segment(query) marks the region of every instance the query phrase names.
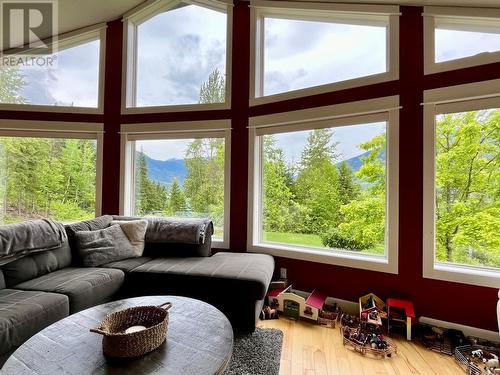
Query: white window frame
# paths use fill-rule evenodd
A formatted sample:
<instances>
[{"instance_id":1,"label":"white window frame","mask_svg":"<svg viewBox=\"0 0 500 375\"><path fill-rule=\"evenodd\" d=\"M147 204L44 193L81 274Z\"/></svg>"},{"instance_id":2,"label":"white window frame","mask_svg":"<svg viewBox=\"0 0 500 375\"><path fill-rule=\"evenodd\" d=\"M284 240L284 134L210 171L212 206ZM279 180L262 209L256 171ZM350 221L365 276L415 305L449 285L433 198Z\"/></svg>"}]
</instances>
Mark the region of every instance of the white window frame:
<instances>
[{"instance_id":1,"label":"white window frame","mask_svg":"<svg viewBox=\"0 0 500 375\"><path fill-rule=\"evenodd\" d=\"M211 245L216 248L229 249L230 221L230 207L231 135L231 120L209 120L207 121L174 122L166 123L122 124L121 129L120 196L120 214L128 216L132 215L134 211L135 201L135 140L163 140L174 139L207 138L215 137L224 138L225 142L224 179L224 231L222 241L214 238Z\"/></svg>"},{"instance_id":2,"label":"white window frame","mask_svg":"<svg viewBox=\"0 0 500 375\"><path fill-rule=\"evenodd\" d=\"M275 256L316 262L397 274L398 270L398 233L399 139L399 96L392 96L343 104L255 117L250 118L249 127L249 184L248 207L248 251L266 253ZM317 248L283 244L276 244L262 241L262 148L261 135L270 134L277 131L282 132L361 124L375 122L386 121L387 125L386 204L386 256L378 256L365 254L361 255L347 250L325 250Z\"/></svg>"},{"instance_id":3,"label":"white window frame","mask_svg":"<svg viewBox=\"0 0 500 375\"><path fill-rule=\"evenodd\" d=\"M60 106L32 104L0 103L0 110L25 111L47 112L68 113L95 114L103 114L104 106L104 87L105 65L106 41L106 22L98 24L59 35L51 39L44 41L48 45L54 44L58 52L90 42L99 40L99 55L98 90L97 107Z\"/></svg>"},{"instance_id":4,"label":"white window frame","mask_svg":"<svg viewBox=\"0 0 500 375\"><path fill-rule=\"evenodd\" d=\"M226 0L153 0L144 2L144 3L124 14L123 19L124 26L123 31L122 86L122 95L121 114L146 113L171 112L231 109L231 88L232 66L232 18L233 10L232 1ZM136 100L137 54L137 27L158 14L171 8L182 2L199 6L226 13L227 17L226 40L226 65L225 80L226 86L224 103L184 104L179 104L136 107Z\"/></svg>"},{"instance_id":5,"label":"white window frame","mask_svg":"<svg viewBox=\"0 0 500 375\"><path fill-rule=\"evenodd\" d=\"M500 108L500 79L482 82L460 85L424 91L424 153L423 174L424 178L423 187L423 277L427 278L496 288L500 288L500 269L485 268L440 262L435 261L435 136L436 114L455 113L490 108Z\"/></svg>"},{"instance_id":6,"label":"white window frame","mask_svg":"<svg viewBox=\"0 0 500 375\"><path fill-rule=\"evenodd\" d=\"M298 2L251 0L251 26L250 33L251 41L250 64L250 97L249 101L251 106L323 93L395 80L399 79L399 19L400 13L399 6L387 5L334 4ZM371 22L379 26L385 17L389 22L384 25L388 27L386 54L387 72L331 83L269 95L263 96L264 72L263 68L264 62L264 17L269 17L299 20L337 20L341 22L346 20L364 25Z\"/></svg>"},{"instance_id":7,"label":"white window frame","mask_svg":"<svg viewBox=\"0 0 500 375\"><path fill-rule=\"evenodd\" d=\"M470 67L497 62L500 61L500 51L490 53L486 52L473 56L435 63L435 35L436 21L444 24L457 26L465 30L475 25L479 27L492 27L500 30L500 9L484 8L443 7L433 6L426 6L423 13L424 21L424 74L430 74Z\"/></svg>"},{"instance_id":8,"label":"white window frame","mask_svg":"<svg viewBox=\"0 0 500 375\"><path fill-rule=\"evenodd\" d=\"M44 138L75 139L87 139L96 141L96 191L95 214L96 218L102 214L102 181L103 159L103 124L93 123L71 122L38 121L24 120L0 120L0 137L21 137Z\"/></svg>"}]
</instances>

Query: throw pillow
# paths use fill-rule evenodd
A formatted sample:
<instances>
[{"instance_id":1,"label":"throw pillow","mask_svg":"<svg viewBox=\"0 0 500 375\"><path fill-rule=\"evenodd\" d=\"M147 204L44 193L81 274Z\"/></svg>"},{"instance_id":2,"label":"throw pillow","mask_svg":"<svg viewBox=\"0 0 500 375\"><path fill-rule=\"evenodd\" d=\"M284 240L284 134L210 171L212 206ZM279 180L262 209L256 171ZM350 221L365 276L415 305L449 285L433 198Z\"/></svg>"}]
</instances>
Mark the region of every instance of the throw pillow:
<instances>
[{"instance_id":1,"label":"throw pillow","mask_svg":"<svg viewBox=\"0 0 500 375\"><path fill-rule=\"evenodd\" d=\"M112 221L110 225L119 225L129 240L135 251L135 255L138 257L142 256L145 246L145 236L148 224L147 220L132 220L130 221Z\"/></svg>"},{"instance_id":2,"label":"throw pillow","mask_svg":"<svg viewBox=\"0 0 500 375\"><path fill-rule=\"evenodd\" d=\"M104 264L129 258L137 257L134 246L133 247L120 225L113 225L106 228L94 231L80 231L75 233L75 240L76 248L83 262L83 265L87 267L96 267Z\"/></svg>"}]
</instances>

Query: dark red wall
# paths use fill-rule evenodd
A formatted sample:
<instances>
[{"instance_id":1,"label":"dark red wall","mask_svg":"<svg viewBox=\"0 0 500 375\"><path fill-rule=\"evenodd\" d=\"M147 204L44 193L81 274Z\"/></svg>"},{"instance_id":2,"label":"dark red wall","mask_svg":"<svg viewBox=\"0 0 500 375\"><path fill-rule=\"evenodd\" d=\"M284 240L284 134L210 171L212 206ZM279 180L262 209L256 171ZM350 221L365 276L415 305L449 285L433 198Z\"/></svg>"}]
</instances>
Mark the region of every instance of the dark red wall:
<instances>
[{"instance_id":1,"label":"dark red wall","mask_svg":"<svg viewBox=\"0 0 500 375\"><path fill-rule=\"evenodd\" d=\"M395 275L289 259L277 258L277 268L286 266L290 279L296 288L308 291L318 286L332 296L354 301L362 294L373 292L383 298L390 296L408 298L414 301L417 314L496 331L496 289L426 279L422 278L422 209L423 109L421 105L424 89L428 89L478 81L500 78L500 63L424 76L423 71L423 46L422 7L403 7L400 22L400 80L251 107L248 106L249 87L250 12L246 2L238 2L234 7L231 110L204 111L124 115L120 115L122 35L122 24L120 20L108 23L106 45L105 98L103 115L87 115L37 112L0 111L0 118L66 121L104 122L103 213L117 214L119 205L119 182L120 148L119 127L121 123L133 123L222 119L232 119L230 243L231 251L245 252L247 241L248 117L391 95L400 95L401 104L400 123L399 275Z\"/></svg>"}]
</instances>

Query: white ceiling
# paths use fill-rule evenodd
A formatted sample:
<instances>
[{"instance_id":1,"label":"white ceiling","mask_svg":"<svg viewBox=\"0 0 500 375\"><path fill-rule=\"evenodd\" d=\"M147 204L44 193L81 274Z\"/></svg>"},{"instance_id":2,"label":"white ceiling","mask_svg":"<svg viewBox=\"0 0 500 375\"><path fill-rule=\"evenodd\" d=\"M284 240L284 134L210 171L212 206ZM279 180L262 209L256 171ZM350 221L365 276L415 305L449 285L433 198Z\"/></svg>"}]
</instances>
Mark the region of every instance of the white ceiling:
<instances>
[{"instance_id":1,"label":"white ceiling","mask_svg":"<svg viewBox=\"0 0 500 375\"><path fill-rule=\"evenodd\" d=\"M129 10L143 2L144 0L60 0L58 1L59 9L58 24L59 33L63 33L99 23L116 19Z\"/></svg>"},{"instance_id":2,"label":"white ceiling","mask_svg":"<svg viewBox=\"0 0 500 375\"><path fill-rule=\"evenodd\" d=\"M63 33L102 22L116 19L129 10L142 3L145 0L59 0L59 33ZM321 2L342 3L393 4L410 5L431 5L454 6L496 7L500 7L500 0L343 0L339 1L335 0L324 0ZM307 1L319 1L317 0L304 0ZM281 0L272 0L275 1L283 1Z\"/></svg>"}]
</instances>

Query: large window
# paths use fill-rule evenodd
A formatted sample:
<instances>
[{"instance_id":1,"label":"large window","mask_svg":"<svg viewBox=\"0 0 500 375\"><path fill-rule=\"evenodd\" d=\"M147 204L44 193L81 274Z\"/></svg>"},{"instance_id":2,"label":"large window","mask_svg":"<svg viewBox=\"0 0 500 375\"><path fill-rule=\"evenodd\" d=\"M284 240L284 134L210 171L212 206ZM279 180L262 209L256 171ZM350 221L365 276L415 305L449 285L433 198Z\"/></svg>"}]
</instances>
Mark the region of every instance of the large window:
<instances>
[{"instance_id":1,"label":"large window","mask_svg":"<svg viewBox=\"0 0 500 375\"><path fill-rule=\"evenodd\" d=\"M258 4L253 8L254 42L254 88L252 95L256 98L287 93L276 98L293 96L344 87L367 84L374 80L397 78L397 45L391 37L391 33L397 32L397 16L391 16L388 12L398 13L397 7L386 7L369 9L353 8L346 9L342 6L331 5L318 10L270 7L268 2L264 7ZM306 90L315 87L314 91Z\"/></svg>"},{"instance_id":2,"label":"large window","mask_svg":"<svg viewBox=\"0 0 500 375\"><path fill-rule=\"evenodd\" d=\"M124 196L126 203L123 210L126 215L196 218L209 218L214 222L214 240L218 246L226 246L228 234L228 169L229 130L201 132L143 133L139 134L132 132L125 125L124 132L124 146L126 150L126 185Z\"/></svg>"},{"instance_id":3,"label":"large window","mask_svg":"<svg viewBox=\"0 0 500 375\"><path fill-rule=\"evenodd\" d=\"M15 223L31 219L49 218L64 222L69 222L93 218L100 210L100 143L97 134L84 133L50 132L33 129L29 131L21 130L0 130L0 223Z\"/></svg>"},{"instance_id":4,"label":"large window","mask_svg":"<svg viewBox=\"0 0 500 375\"><path fill-rule=\"evenodd\" d=\"M2 85L0 92L0 103L9 105L18 104L42 106L54 110L62 110L54 107L64 107L65 110L76 111L81 107L87 110L101 108L101 65L103 52L101 46L104 35L104 30L93 30L93 31L68 37L62 36L57 44L57 52L53 55L36 60L41 64L31 63L19 64L11 66L3 65L0 69L0 81ZM22 109L23 106L16 106L16 109Z\"/></svg>"},{"instance_id":5,"label":"large window","mask_svg":"<svg viewBox=\"0 0 500 375\"><path fill-rule=\"evenodd\" d=\"M227 50L228 42L228 11L226 4L205 2L161 1L155 6L133 14L128 19L127 50L128 58L126 107L149 107L203 104L214 104L225 105L229 96L227 91L229 71L227 62L230 55Z\"/></svg>"},{"instance_id":6,"label":"large window","mask_svg":"<svg viewBox=\"0 0 500 375\"><path fill-rule=\"evenodd\" d=\"M500 280L500 98L482 100L453 102L427 106L426 141L426 181L424 226L427 230L424 244L427 255L425 272L428 276L446 278L446 272L456 272L452 280L482 283L490 276L491 286L500 286ZM465 275L483 276L469 281Z\"/></svg>"},{"instance_id":7,"label":"large window","mask_svg":"<svg viewBox=\"0 0 500 375\"><path fill-rule=\"evenodd\" d=\"M256 127L255 131L254 188L254 207L253 246L257 249L279 250L281 255L312 251L325 257L336 257L358 259L383 263L388 261L391 244L389 236L391 220L397 221L389 201L390 194L397 194L394 189L394 165L389 179L389 163L397 163L397 151L393 149L396 124L392 124L393 130L390 134L390 117L387 112L374 115L317 121L312 120L297 124ZM389 133L393 144L388 153Z\"/></svg>"},{"instance_id":8,"label":"large window","mask_svg":"<svg viewBox=\"0 0 500 375\"><path fill-rule=\"evenodd\" d=\"M496 10L465 9L432 7L426 7L424 31L425 35L425 67L426 73L431 73L500 61L500 13Z\"/></svg>"}]
</instances>

